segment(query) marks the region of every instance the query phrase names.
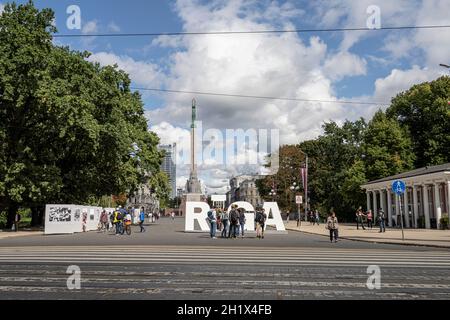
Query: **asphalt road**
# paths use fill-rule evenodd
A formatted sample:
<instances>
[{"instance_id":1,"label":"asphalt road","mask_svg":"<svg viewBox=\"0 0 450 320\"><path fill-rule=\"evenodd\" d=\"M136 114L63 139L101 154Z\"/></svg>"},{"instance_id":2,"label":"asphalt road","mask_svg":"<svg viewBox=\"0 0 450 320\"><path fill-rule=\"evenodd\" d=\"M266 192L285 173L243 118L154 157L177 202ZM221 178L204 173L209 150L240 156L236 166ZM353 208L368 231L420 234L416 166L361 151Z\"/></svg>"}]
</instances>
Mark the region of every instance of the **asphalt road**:
<instances>
[{"instance_id":1,"label":"asphalt road","mask_svg":"<svg viewBox=\"0 0 450 320\"><path fill-rule=\"evenodd\" d=\"M169 299L182 300L186 299L205 300L211 299L228 300L339 299L450 299L450 251L436 248L375 244L345 240L330 244L326 237L292 232L282 235L269 234L261 241L252 235L243 239L210 239L208 235L182 232L183 221L178 218L175 222L163 218L157 225L148 226L146 234L134 233L130 236L116 236L96 232L65 236L43 236L0 240L0 299L90 299ZM380 267L380 290L367 288L368 266ZM68 266L77 266L80 270L80 289L68 290Z\"/></svg>"},{"instance_id":2,"label":"asphalt road","mask_svg":"<svg viewBox=\"0 0 450 320\"><path fill-rule=\"evenodd\" d=\"M240 247L244 246L261 247L300 248L304 247L321 248L338 248L361 249L373 250L374 249L387 249L421 251L432 251L437 250L429 247L408 246L384 244L376 244L357 241L345 240L341 240L337 243L331 243L327 237L316 235L306 234L294 231L290 231L285 234L279 234L271 233L268 229L264 240L257 239L254 232L248 234L242 239L230 240L232 239L211 239L208 233L188 233L184 232L184 219L178 218L173 221L169 218L162 218L157 223L145 226L148 232L143 233L139 233L139 227L133 226L131 235L115 236L114 234L97 232L81 233L70 235L62 235L32 236L16 238L7 238L0 240L0 247L35 246L92 246L103 245L107 246L116 245L132 246L143 245L175 245ZM322 224L316 228L323 228L326 226Z\"/></svg>"}]
</instances>

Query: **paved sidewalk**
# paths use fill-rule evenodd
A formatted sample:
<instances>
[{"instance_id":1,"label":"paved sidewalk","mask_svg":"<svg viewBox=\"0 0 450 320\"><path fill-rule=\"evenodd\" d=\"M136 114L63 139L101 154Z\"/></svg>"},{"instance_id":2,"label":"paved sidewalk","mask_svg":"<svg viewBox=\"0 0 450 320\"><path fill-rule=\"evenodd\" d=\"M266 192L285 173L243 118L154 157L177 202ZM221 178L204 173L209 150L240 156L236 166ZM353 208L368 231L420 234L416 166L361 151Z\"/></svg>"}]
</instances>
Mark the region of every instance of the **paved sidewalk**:
<instances>
[{"instance_id":1,"label":"paved sidewalk","mask_svg":"<svg viewBox=\"0 0 450 320\"><path fill-rule=\"evenodd\" d=\"M44 232L42 231L20 231L20 228L18 232L6 231L0 231L0 240L7 238L16 237L36 236L40 235L44 235Z\"/></svg>"},{"instance_id":2,"label":"paved sidewalk","mask_svg":"<svg viewBox=\"0 0 450 320\"><path fill-rule=\"evenodd\" d=\"M378 243L397 244L428 246L450 248L450 230L438 230L416 229L404 229L405 240L402 242L402 236L401 229L395 229L387 228L385 233L379 233L379 228L375 227L371 230L367 229L362 231L361 227L358 231L355 224L339 224L339 238L353 240ZM321 235L329 237L329 231L325 228L326 224L322 223L318 226L316 225L312 226L309 222L302 221L301 226L297 227L297 221L291 221L285 225L287 230L294 231L299 231L307 233Z\"/></svg>"}]
</instances>

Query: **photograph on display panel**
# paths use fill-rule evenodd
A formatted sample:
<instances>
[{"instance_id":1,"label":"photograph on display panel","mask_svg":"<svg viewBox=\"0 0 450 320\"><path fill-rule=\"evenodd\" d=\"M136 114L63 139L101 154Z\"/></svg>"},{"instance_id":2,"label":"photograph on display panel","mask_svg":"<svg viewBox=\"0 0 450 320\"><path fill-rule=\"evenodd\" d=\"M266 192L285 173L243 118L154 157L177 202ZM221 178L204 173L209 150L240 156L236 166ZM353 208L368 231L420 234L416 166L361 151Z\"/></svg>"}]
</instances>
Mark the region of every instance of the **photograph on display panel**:
<instances>
[{"instance_id":1,"label":"photograph on display panel","mask_svg":"<svg viewBox=\"0 0 450 320\"><path fill-rule=\"evenodd\" d=\"M71 222L71 209L66 207L51 207L49 210L49 222Z\"/></svg>"}]
</instances>

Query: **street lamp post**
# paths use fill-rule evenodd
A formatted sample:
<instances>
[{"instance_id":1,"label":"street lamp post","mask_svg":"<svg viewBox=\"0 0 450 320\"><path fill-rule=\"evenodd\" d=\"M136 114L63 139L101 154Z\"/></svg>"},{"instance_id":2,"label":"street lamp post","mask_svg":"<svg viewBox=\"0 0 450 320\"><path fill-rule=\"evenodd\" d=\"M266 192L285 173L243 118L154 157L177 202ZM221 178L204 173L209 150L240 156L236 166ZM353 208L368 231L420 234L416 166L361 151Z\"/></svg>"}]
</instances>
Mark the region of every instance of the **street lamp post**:
<instances>
[{"instance_id":1,"label":"street lamp post","mask_svg":"<svg viewBox=\"0 0 450 320\"><path fill-rule=\"evenodd\" d=\"M274 189L273 188L269 194L272 198L272 202L274 202L274 199L276 195L276 193Z\"/></svg>"},{"instance_id":2,"label":"street lamp post","mask_svg":"<svg viewBox=\"0 0 450 320\"><path fill-rule=\"evenodd\" d=\"M297 192L298 192L300 188L297 184L298 183L294 182L293 183L290 188L290 189L294 194L294 202L296 202L296 200L295 196ZM297 223L297 227L299 224L300 219L301 221L300 216L300 205L298 205L298 213L297 211L298 216Z\"/></svg>"},{"instance_id":3,"label":"street lamp post","mask_svg":"<svg viewBox=\"0 0 450 320\"><path fill-rule=\"evenodd\" d=\"M304 187L305 205L305 222L307 222L308 216L307 212L308 208L308 170L309 160L308 156L304 151L300 150L299 150L305 157L305 170Z\"/></svg>"}]
</instances>

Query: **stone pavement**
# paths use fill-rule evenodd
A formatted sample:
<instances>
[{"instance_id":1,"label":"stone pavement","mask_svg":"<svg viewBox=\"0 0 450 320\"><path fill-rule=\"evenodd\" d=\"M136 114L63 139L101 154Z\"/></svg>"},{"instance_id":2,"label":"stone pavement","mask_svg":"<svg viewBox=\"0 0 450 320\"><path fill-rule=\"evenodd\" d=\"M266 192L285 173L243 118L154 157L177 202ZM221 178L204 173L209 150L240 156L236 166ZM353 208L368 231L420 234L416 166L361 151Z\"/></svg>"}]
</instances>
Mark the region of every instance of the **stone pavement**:
<instances>
[{"instance_id":1,"label":"stone pavement","mask_svg":"<svg viewBox=\"0 0 450 320\"><path fill-rule=\"evenodd\" d=\"M18 232L4 231L0 231L0 240L7 238L16 237L20 237L33 236L42 235L45 233L42 231L20 231L20 228Z\"/></svg>"},{"instance_id":2,"label":"stone pavement","mask_svg":"<svg viewBox=\"0 0 450 320\"><path fill-rule=\"evenodd\" d=\"M344 239L377 243L414 245L450 248L450 230L409 229L404 229L405 240L403 242L401 229L393 228L386 228L386 233L379 233L379 229L378 226L370 230L366 227L366 231L361 229L357 230L355 224L339 224L339 238ZM297 221L290 221L286 224L286 229L289 231L300 231L306 233L326 236L329 237L329 231L325 228L326 224L322 223L318 226L302 221L301 226L297 227Z\"/></svg>"}]
</instances>

